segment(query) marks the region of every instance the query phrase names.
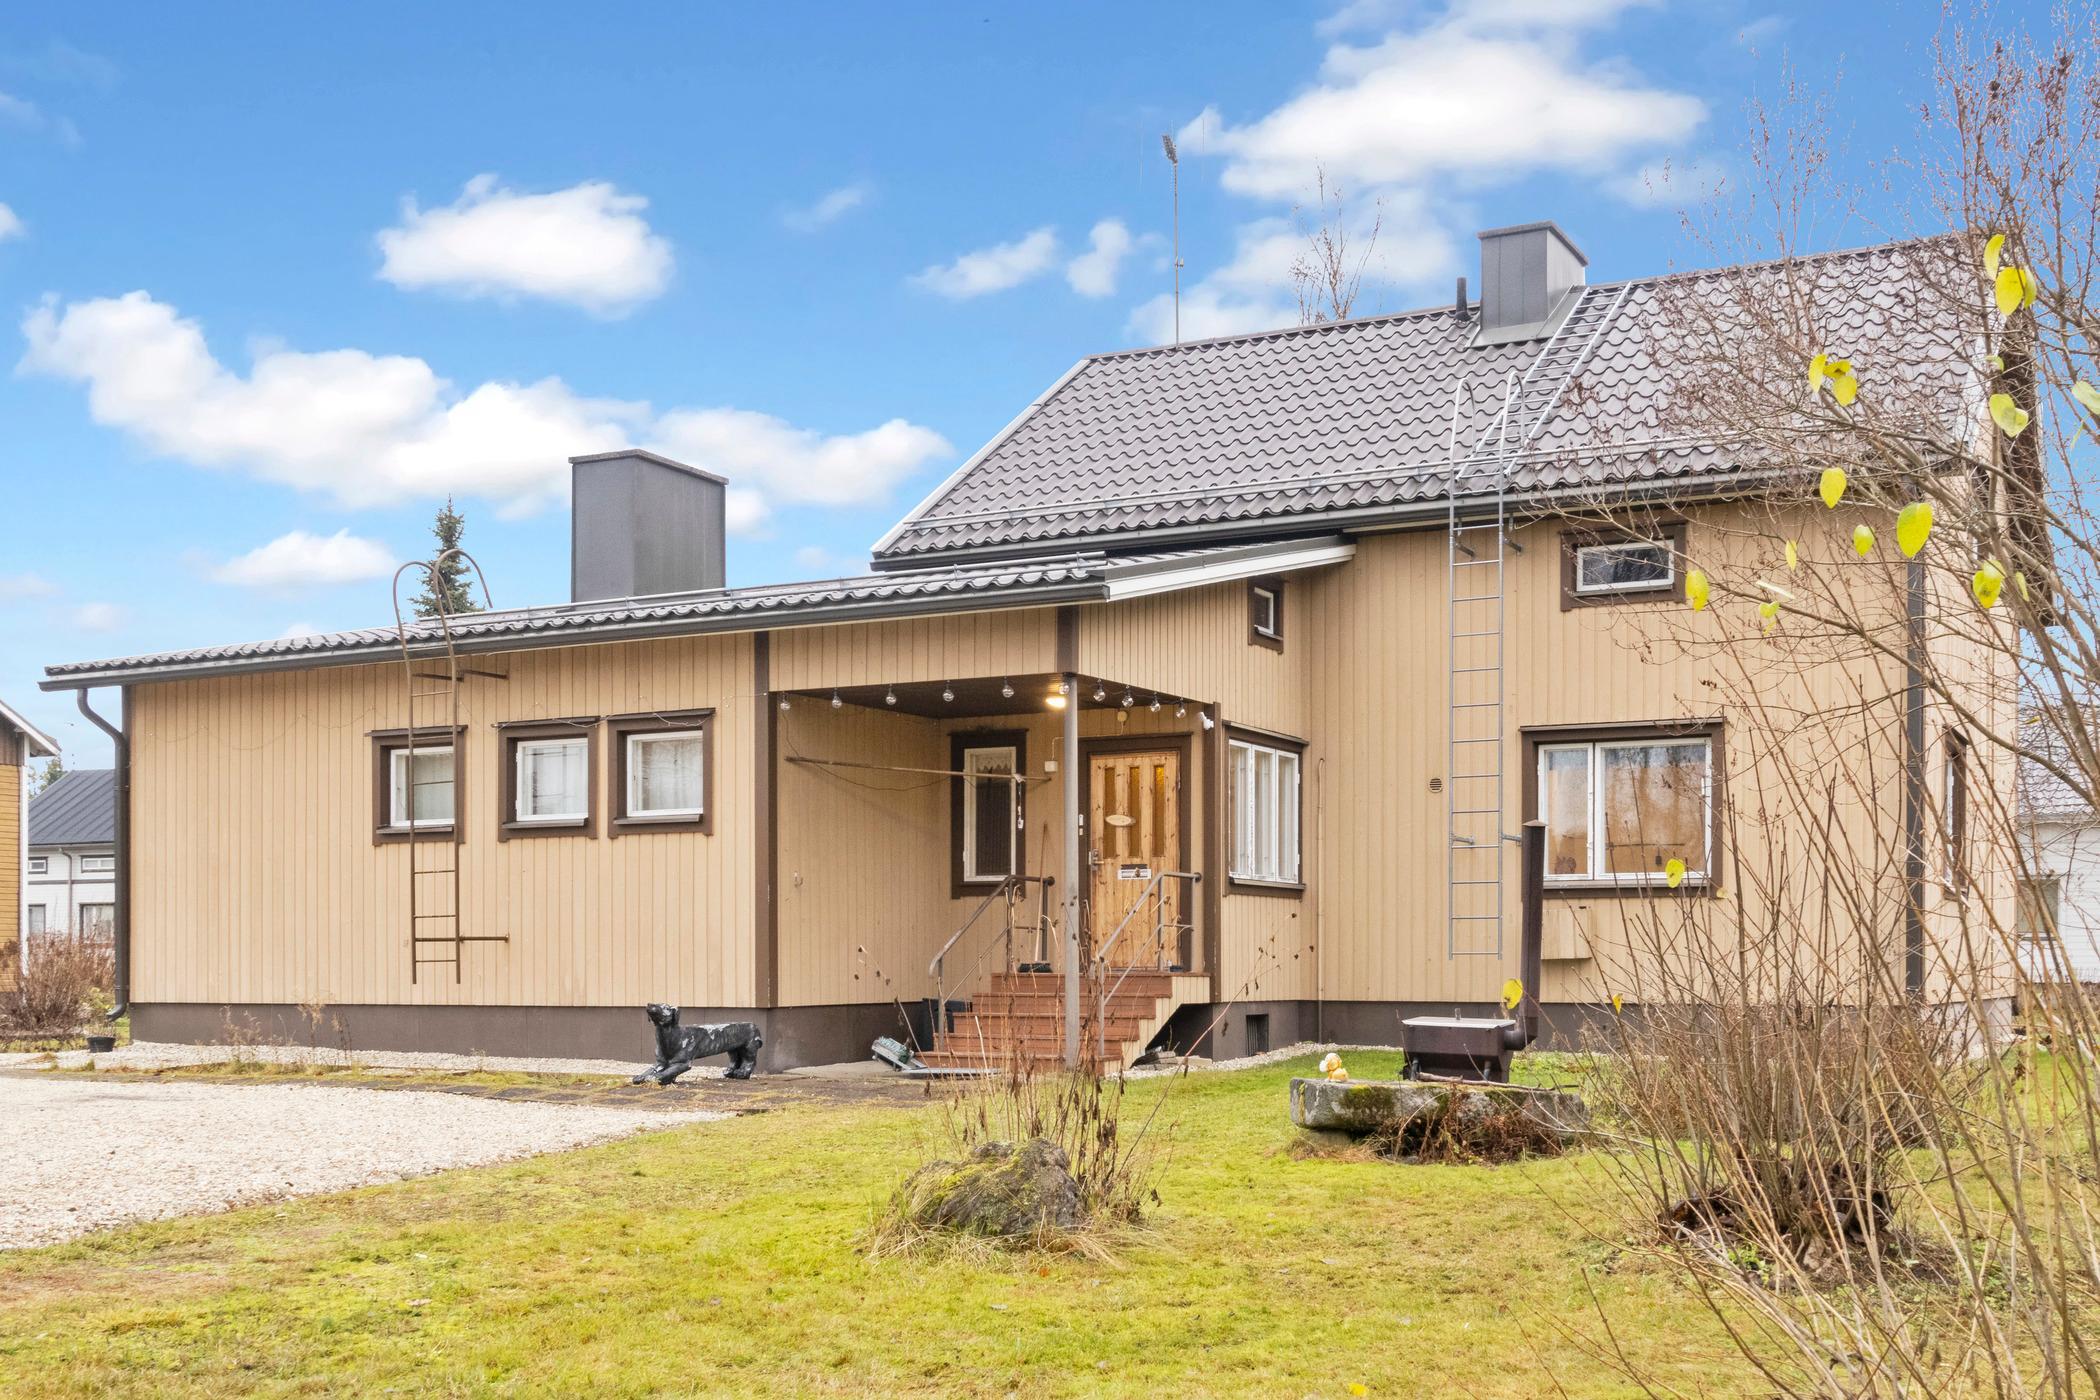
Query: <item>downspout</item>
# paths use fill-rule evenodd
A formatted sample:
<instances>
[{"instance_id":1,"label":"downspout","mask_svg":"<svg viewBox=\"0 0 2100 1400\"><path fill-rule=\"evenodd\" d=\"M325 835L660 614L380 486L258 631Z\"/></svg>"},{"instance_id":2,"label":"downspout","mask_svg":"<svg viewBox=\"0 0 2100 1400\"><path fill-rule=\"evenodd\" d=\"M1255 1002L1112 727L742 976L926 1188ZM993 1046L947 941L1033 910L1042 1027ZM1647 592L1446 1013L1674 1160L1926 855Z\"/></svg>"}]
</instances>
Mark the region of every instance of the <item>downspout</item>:
<instances>
[{"instance_id":1,"label":"downspout","mask_svg":"<svg viewBox=\"0 0 2100 1400\"><path fill-rule=\"evenodd\" d=\"M1064 1012L1065 1061L1068 1068L1078 1068L1080 1047L1080 944L1082 835L1080 825L1082 775L1080 771L1079 719L1082 703L1077 673L1067 672L1062 678L1067 702L1063 715L1064 877L1065 881Z\"/></svg>"},{"instance_id":2,"label":"downspout","mask_svg":"<svg viewBox=\"0 0 2100 1400\"><path fill-rule=\"evenodd\" d=\"M1925 991L1925 937L1923 911L1926 873L1923 811L1925 800L1925 703L1923 665L1925 638L1925 570L1922 562L1914 558L1906 564L1906 622L1904 719L1902 752L1903 784L1901 823L1905 851L1904 990L1909 999L1922 999Z\"/></svg>"},{"instance_id":3,"label":"downspout","mask_svg":"<svg viewBox=\"0 0 2100 1400\"><path fill-rule=\"evenodd\" d=\"M131 994L130 803L131 764L128 730L131 713L130 686L120 688L123 727L113 725L90 707L86 688L75 692L79 712L109 737L113 745L115 768L113 971L113 992L114 1004L106 1019L112 1023L128 1014Z\"/></svg>"}]
</instances>

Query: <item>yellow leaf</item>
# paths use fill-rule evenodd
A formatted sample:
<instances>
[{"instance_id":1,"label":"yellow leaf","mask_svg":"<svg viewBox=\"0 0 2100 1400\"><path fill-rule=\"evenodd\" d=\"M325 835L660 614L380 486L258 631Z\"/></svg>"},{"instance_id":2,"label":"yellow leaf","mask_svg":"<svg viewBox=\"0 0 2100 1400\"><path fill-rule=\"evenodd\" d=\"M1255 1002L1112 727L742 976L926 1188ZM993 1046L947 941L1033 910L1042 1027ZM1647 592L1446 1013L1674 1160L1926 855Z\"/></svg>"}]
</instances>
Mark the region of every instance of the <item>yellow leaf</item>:
<instances>
[{"instance_id":1,"label":"yellow leaf","mask_svg":"<svg viewBox=\"0 0 2100 1400\"><path fill-rule=\"evenodd\" d=\"M1686 864L1681 858L1670 858L1665 865L1666 882L1669 888L1675 889L1681 886L1686 876Z\"/></svg>"},{"instance_id":2,"label":"yellow leaf","mask_svg":"<svg viewBox=\"0 0 2100 1400\"><path fill-rule=\"evenodd\" d=\"M1835 509L1845 493L1848 478L1843 468L1831 467L1822 471L1817 492L1827 508Z\"/></svg>"},{"instance_id":3,"label":"yellow leaf","mask_svg":"<svg viewBox=\"0 0 2100 1400\"><path fill-rule=\"evenodd\" d=\"M2090 412L2100 415L2100 389L2096 389L2093 385L2081 379L2074 383L2071 391L2073 398Z\"/></svg>"},{"instance_id":4,"label":"yellow leaf","mask_svg":"<svg viewBox=\"0 0 2100 1400\"><path fill-rule=\"evenodd\" d=\"M1808 371L1808 380L1812 392L1820 391L1826 376L1828 361L1827 355L1819 352L1810 361Z\"/></svg>"},{"instance_id":5,"label":"yellow leaf","mask_svg":"<svg viewBox=\"0 0 2100 1400\"><path fill-rule=\"evenodd\" d=\"M2017 570L2013 576L2013 580L2023 601L2032 602L2032 596L2024 572Z\"/></svg>"},{"instance_id":6,"label":"yellow leaf","mask_svg":"<svg viewBox=\"0 0 2100 1400\"><path fill-rule=\"evenodd\" d=\"M1855 526L1852 537L1852 543L1856 554L1864 559L1873 550L1876 536L1871 527L1863 523Z\"/></svg>"},{"instance_id":7,"label":"yellow leaf","mask_svg":"<svg viewBox=\"0 0 2100 1400\"><path fill-rule=\"evenodd\" d=\"M1995 280L1999 272L2003 248L2006 240L2004 234L1995 234L1987 242L1984 252L1984 269L1987 278Z\"/></svg>"},{"instance_id":8,"label":"yellow leaf","mask_svg":"<svg viewBox=\"0 0 2100 1400\"><path fill-rule=\"evenodd\" d=\"M1686 596L1694 612L1704 610L1708 605L1710 597L1710 582L1704 571L1695 568L1688 571L1685 580Z\"/></svg>"},{"instance_id":9,"label":"yellow leaf","mask_svg":"<svg viewBox=\"0 0 2100 1400\"><path fill-rule=\"evenodd\" d=\"M1857 398L1859 387L1858 380L1850 361L1836 361L1831 364L1829 371L1833 396L1841 406L1850 406Z\"/></svg>"},{"instance_id":10,"label":"yellow leaf","mask_svg":"<svg viewBox=\"0 0 2100 1400\"><path fill-rule=\"evenodd\" d=\"M2003 373L2005 369L2005 363L2002 355L1995 355L1989 356L1989 362L1994 372Z\"/></svg>"},{"instance_id":11,"label":"yellow leaf","mask_svg":"<svg viewBox=\"0 0 2100 1400\"><path fill-rule=\"evenodd\" d=\"M1989 407L1993 420L2005 435L2010 438L2017 437L2030 422L2029 414L2017 405L2010 395L1999 393L1990 396Z\"/></svg>"},{"instance_id":12,"label":"yellow leaf","mask_svg":"<svg viewBox=\"0 0 2100 1400\"><path fill-rule=\"evenodd\" d=\"M1621 1013L1623 1009L1623 999L1620 994L1614 993L1610 999L1610 1004L1613 1014L1617 1015Z\"/></svg>"},{"instance_id":13,"label":"yellow leaf","mask_svg":"<svg viewBox=\"0 0 2100 1400\"><path fill-rule=\"evenodd\" d=\"M1799 558L1796 542L1790 539L1785 542L1784 551L1785 562L1790 571L1797 570L1799 565Z\"/></svg>"},{"instance_id":14,"label":"yellow leaf","mask_svg":"<svg viewBox=\"0 0 2100 1400\"><path fill-rule=\"evenodd\" d=\"M2002 568L1995 560L1986 560L1972 577L1972 592L1979 604L1986 609L1993 608L1997 604L2005 578Z\"/></svg>"},{"instance_id":15,"label":"yellow leaf","mask_svg":"<svg viewBox=\"0 0 2100 1400\"><path fill-rule=\"evenodd\" d=\"M1347 1389L1352 1396L1368 1396L1368 1387L1360 1382L1352 1382Z\"/></svg>"},{"instance_id":16,"label":"yellow leaf","mask_svg":"<svg viewBox=\"0 0 2100 1400\"><path fill-rule=\"evenodd\" d=\"M1519 980L1512 978L1505 981L1501 990L1502 1005L1505 1010L1514 1010L1524 997L1524 986Z\"/></svg>"},{"instance_id":17,"label":"yellow leaf","mask_svg":"<svg viewBox=\"0 0 2100 1400\"><path fill-rule=\"evenodd\" d=\"M2020 308L2025 297L2026 287L2019 268L2005 267L1998 272L1994 280L1994 292L1996 305L2001 315L2010 315Z\"/></svg>"},{"instance_id":18,"label":"yellow leaf","mask_svg":"<svg viewBox=\"0 0 2100 1400\"><path fill-rule=\"evenodd\" d=\"M1934 511L1930 502L1918 501L1906 505L1899 513L1897 523L1897 539L1899 548L1906 558L1915 558L1930 537L1934 522Z\"/></svg>"},{"instance_id":19,"label":"yellow leaf","mask_svg":"<svg viewBox=\"0 0 2100 1400\"><path fill-rule=\"evenodd\" d=\"M2023 296L2022 305L2031 306L2038 302L2040 288L2038 278L2030 269L2020 268L2019 273L2021 279Z\"/></svg>"},{"instance_id":20,"label":"yellow leaf","mask_svg":"<svg viewBox=\"0 0 2100 1400\"><path fill-rule=\"evenodd\" d=\"M1776 600L1769 600L1759 604L1759 612L1764 621L1764 631L1769 632L1777 625L1781 610L1781 604Z\"/></svg>"}]
</instances>

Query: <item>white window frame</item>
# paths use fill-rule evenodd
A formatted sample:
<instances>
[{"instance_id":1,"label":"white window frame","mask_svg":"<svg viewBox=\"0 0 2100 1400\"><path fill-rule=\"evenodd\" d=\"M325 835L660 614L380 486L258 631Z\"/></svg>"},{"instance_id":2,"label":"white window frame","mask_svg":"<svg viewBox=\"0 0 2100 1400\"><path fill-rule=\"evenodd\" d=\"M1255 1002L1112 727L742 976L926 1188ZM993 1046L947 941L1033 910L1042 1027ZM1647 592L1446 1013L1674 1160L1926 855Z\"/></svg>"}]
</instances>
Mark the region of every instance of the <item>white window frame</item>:
<instances>
[{"instance_id":1,"label":"white window frame","mask_svg":"<svg viewBox=\"0 0 2100 1400\"><path fill-rule=\"evenodd\" d=\"M1302 873L1302 833L1300 829L1300 793L1302 781L1302 752L1295 748L1235 737L1228 742L1232 800L1232 844L1228 866L1231 879L1239 883L1299 887ZM1267 786L1263 788L1262 771L1268 769Z\"/></svg>"},{"instance_id":2,"label":"white window frame","mask_svg":"<svg viewBox=\"0 0 2100 1400\"><path fill-rule=\"evenodd\" d=\"M962 758L962 816L962 883L976 885L994 884L1017 872L1011 869L993 872L979 871L977 864L977 804L981 779L988 776L1008 779L1007 813L1013 828L1008 847L1010 867L1020 851L1019 826L1021 812L1018 784L1020 753L1014 745L989 745L965 746ZM1005 766L1001 769L979 770L978 759L984 755L1003 756Z\"/></svg>"},{"instance_id":3,"label":"white window frame","mask_svg":"<svg viewBox=\"0 0 2100 1400\"><path fill-rule=\"evenodd\" d=\"M702 729L695 727L625 733L624 765L626 788L623 816L628 820L696 820L704 817L707 789L707 747ZM690 742L698 746L700 769L698 776L699 803L689 808L650 808L640 805L642 765L636 762L637 746L663 742Z\"/></svg>"},{"instance_id":4,"label":"white window frame","mask_svg":"<svg viewBox=\"0 0 2100 1400\"><path fill-rule=\"evenodd\" d=\"M27 858L27 874L32 876L49 874L49 856L32 856Z\"/></svg>"},{"instance_id":5,"label":"white window frame","mask_svg":"<svg viewBox=\"0 0 2100 1400\"><path fill-rule=\"evenodd\" d=\"M100 874L115 873L115 856L109 855L84 854L78 857L78 871L82 874Z\"/></svg>"},{"instance_id":6,"label":"white window frame","mask_svg":"<svg viewBox=\"0 0 2100 1400\"><path fill-rule=\"evenodd\" d=\"M513 824L522 826L545 825L573 825L588 822L590 814L590 749L588 736L517 739L513 744L513 810L509 817ZM583 792L579 795L583 806L578 810L559 813L527 813L521 809L528 798L527 757L534 752L547 749L566 749L572 747L580 749L583 755Z\"/></svg>"},{"instance_id":7,"label":"white window frame","mask_svg":"<svg viewBox=\"0 0 2100 1400\"><path fill-rule=\"evenodd\" d=\"M1253 630L1261 636L1274 640L1281 640L1280 612L1281 602L1279 590L1272 586L1257 584L1251 586L1253 595L1266 603L1266 623L1258 620L1253 623Z\"/></svg>"},{"instance_id":8,"label":"white window frame","mask_svg":"<svg viewBox=\"0 0 2100 1400\"><path fill-rule=\"evenodd\" d=\"M1542 742L1537 745L1536 762L1537 818L1548 821L1548 761L1553 753L1586 751L1588 755L1587 784L1588 821L1586 871L1556 875L1549 870L1544 877L1546 885L1666 885L1668 877L1665 871L1607 873L1605 844L1607 828L1602 777L1602 753L1613 748L1697 748L1704 751L1707 761L1701 797L1701 860L1695 869L1688 861L1683 885L1703 885L1708 879L1713 858L1714 745L1712 735L1671 736L1655 735L1581 741Z\"/></svg>"},{"instance_id":9,"label":"white window frame","mask_svg":"<svg viewBox=\"0 0 2100 1400\"><path fill-rule=\"evenodd\" d=\"M116 908L114 902L83 902L75 907L75 936L82 939L90 939L94 933L93 924L98 921L89 911L106 911L100 916L113 937Z\"/></svg>"},{"instance_id":10,"label":"white window frame","mask_svg":"<svg viewBox=\"0 0 2100 1400\"><path fill-rule=\"evenodd\" d=\"M1677 585L1677 562L1671 543L1668 539L1624 538L1575 545L1572 589L1577 596L1592 597L1668 591ZM1626 550L1630 548L1646 548L1660 551L1666 574L1661 579L1623 583L1589 584L1584 581L1583 558L1588 554Z\"/></svg>"},{"instance_id":11,"label":"white window frame","mask_svg":"<svg viewBox=\"0 0 2100 1400\"><path fill-rule=\"evenodd\" d=\"M41 937L51 932L48 916L49 912L47 904L39 902L26 905L25 934L30 937Z\"/></svg>"},{"instance_id":12,"label":"white window frame","mask_svg":"<svg viewBox=\"0 0 2100 1400\"><path fill-rule=\"evenodd\" d=\"M410 795L406 780L408 756L412 753L419 757L442 754L452 760L453 817L442 821L416 821L413 826L417 831L450 829L456 822L459 806L457 747L451 743L440 745L411 745L403 743L388 748L389 830L404 831L409 829Z\"/></svg>"}]
</instances>

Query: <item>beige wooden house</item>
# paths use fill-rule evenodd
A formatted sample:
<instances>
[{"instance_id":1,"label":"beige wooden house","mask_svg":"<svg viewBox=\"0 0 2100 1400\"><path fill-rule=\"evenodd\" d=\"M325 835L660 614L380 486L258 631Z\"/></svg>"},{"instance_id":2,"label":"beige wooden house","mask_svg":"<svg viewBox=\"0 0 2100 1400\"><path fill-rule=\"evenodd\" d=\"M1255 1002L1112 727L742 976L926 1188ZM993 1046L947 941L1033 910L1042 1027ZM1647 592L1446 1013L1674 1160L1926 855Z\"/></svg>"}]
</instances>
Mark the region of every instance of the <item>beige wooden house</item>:
<instances>
[{"instance_id":1,"label":"beige wooden house","mask_svg":"<svg viewBox=\"0 0 2100 1400\"><path fill-rule=\"evenodd\" d=\"M58 756L57 745L6 703L0 701L0 994L14 987L26 963L27 949L25 935L29 924L23 877L29 862L27 843L27 766L34 758Z\"/></svg>"},{"instance_id":2,"label":"beige wooden house","mask_svg":"<svg viewBox=\"0 0 2100 1400\"><path fill-rule=\"evenodd\" d=\"M298 1033L298 1005L325 1002L358 1046L643 1057L645 1001L765 1026L767 1066L864 1057L876 1035L912 1036L932 1059L968 1063L1013 1048L1123 1063L1155 1043L1233 1054L1304 1039L1393 1043L1401 1014L1489 1006L1518 964L1518 826L1547 821L1542 1001L1560 1029L1631 985L1625 921L1664 902L1713 900L1735 858L1719 814L1750 749L1711 684L1713 658L1674 643L1688 562L1743 555L1802 488L1656 418L1651 333L1666 279L1586 286L1581 255L1552 224L1484 233L1481 298L1420 312L1092 357L1074 367L877 544L866 576L777 586L721 587L720 479L640 451L576 460L574 599L414 626L406 665L394 628L52 667L50 688L123 687L130 776L128 995L140 1039L210 1039L232 1014ZM1898 275L1886 249L1828 259L1835 324L1873 319L1875 287ZM1842 664L1774 667L1771 698L1813 710L1859 678ZM1837 521L1818 505L1783 523L1810 553L1840 549ZM1887 932L1921 987L1933 976L1916 926Z\"/></svg>"}]
</instances>

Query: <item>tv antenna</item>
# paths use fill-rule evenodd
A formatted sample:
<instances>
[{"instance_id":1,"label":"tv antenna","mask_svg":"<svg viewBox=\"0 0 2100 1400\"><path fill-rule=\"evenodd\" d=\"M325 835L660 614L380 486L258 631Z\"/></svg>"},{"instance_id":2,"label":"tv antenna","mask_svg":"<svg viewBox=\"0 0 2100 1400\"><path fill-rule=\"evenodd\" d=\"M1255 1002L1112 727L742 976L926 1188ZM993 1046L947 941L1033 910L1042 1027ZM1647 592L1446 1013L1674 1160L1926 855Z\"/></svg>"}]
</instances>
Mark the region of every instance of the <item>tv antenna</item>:
<instances>
[{"instance_id":1,"label":"tv antenna","mask_svg":"<svg viewBox=\"0 0 2100 1400\"><path fill-rule=\"evenodd\" d=\"M1173 239L1173 270L1174 340L1177 345L1181 342L1180 313L1182 260L1179 251L1178 151L1172 135L1163 133L1161 137L1162 147L1172 169Z\"/></svg>"}]
</instances>

